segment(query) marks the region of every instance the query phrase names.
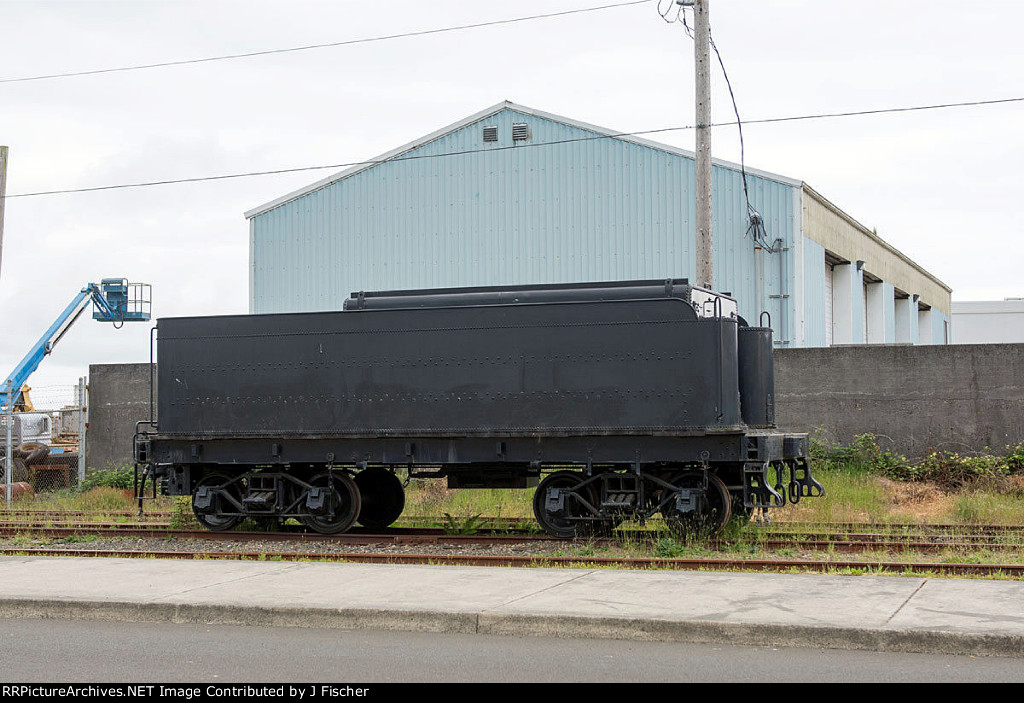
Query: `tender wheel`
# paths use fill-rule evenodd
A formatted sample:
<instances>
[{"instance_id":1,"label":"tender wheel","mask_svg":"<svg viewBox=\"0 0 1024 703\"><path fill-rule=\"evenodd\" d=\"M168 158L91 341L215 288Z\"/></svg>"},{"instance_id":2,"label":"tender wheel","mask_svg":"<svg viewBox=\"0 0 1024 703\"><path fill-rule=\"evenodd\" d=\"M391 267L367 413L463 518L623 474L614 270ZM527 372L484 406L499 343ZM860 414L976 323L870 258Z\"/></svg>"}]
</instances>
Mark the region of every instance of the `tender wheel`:
<instances>
[{"instance_id":1,"label":"tender wheel","mask_svg":"<svg viewBox=\"0 0 1024 703\"><path fill-rule=\"evenodd\" d=\"M197 482L192 498L194 515L199 523L208 529L214 531L223 531L232 529L242 521L243 517L239 515L228 516L221 513L239 511L238 507L232 504L231 499L240 503L241 488L238 482L232 484L213 497L212 505L215 512L210 513L201 512L196 503L201 487L217 487L224 486L232 480L230 476L222 473L209 473Z\"/></svg>"},{"instance_id":2,"label":"tender wheel","mask_svg":"<svg viewBox=\"0 0 1024 703\"><path fill-rule=\"evenodd\" d=\"M716 533L724 527L732 515L732 498L728 489L722 481L715 474L708 474L708 483L702 510L694 512L680 512L675 508L674 501L663 507L661 511L668 527L673 534L683 538L698 536L708 536ZM703 484L703 473L695 471L687 471L679 474L670 479L670 483L681 488L700 488Z\"/></svg>"},{"instance_id":3,"label":"tender wheel","mask_svg":"<svg viewBox=\"0 0 1024 703\"><path fill-rule=\"evenodd\" d=\"M582 488L582 496L578 497L575 493L561 495L561 505L557 507L548 505L548 495L554 489L567 492L581 485L585 480L582 474L568 471L553 473L545 478L537 488L533 502L535 515L538 522L547 533L558 538L573 538L592 534L598 529L595 522L574 520L572 518L592 515L591 511L580 501L581 497L596 508L597 495L592 485Z\"/></svg>"},{"instance_id":4,"label":"tender wheel","mask_svg":"<svg viewBox=\"0 0 1024 703\"><path fill-rule=\"evenodd\" d=\"M353 478L361 499L361 508L358 515L358 523L370 529L379 529L389 526L395 522L403 511L405 502L405 493L401 482L395 474L381 467L373 467L360 472Z\"/></svg>"},{"instance_id":5,"label":"tender wheel","mask_svg":"<svg viewBox=\"0 0 1024 703\"><path fill-rule=\"evenodd\" d=\"M326 514L321 515L309 514L301 519L303 524L315 531L324 534L336 534L346 531L353 525L360 513L361 501L359 489L353 479L344 471L332 471L318 474L312 477L309 482L313 487L331 487L326 507Z\"/></svg>"}]
</instances>

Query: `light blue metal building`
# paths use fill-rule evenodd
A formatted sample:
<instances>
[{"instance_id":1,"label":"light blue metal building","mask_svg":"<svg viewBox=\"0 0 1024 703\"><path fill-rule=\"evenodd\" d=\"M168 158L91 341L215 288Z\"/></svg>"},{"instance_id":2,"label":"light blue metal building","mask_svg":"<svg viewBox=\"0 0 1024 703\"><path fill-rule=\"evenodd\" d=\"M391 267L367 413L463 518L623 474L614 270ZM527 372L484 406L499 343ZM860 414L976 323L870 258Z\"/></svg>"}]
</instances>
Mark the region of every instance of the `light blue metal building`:
<instances>
[{"instance_id":1,"label":"light blue metal building","mask_svg":"<svg viewBox=\"0 0 1024 703\"><path fill-rule=\"evenodd\" d=\"M250 313L337 310L351 291L688 277L695 268L694 158L690 152L505 101L392 151L247 212L250 224ZM894 342L941 343L948 326L949 288L866 230L800 181L747 168L749 195L778 251L757 248L747 233L747 211L740 166L716 160L713 175L715 288L737 296L741 315L753 323L767 310L779 346L821 346L833 343Z\"/></svg>"}]
</instances>

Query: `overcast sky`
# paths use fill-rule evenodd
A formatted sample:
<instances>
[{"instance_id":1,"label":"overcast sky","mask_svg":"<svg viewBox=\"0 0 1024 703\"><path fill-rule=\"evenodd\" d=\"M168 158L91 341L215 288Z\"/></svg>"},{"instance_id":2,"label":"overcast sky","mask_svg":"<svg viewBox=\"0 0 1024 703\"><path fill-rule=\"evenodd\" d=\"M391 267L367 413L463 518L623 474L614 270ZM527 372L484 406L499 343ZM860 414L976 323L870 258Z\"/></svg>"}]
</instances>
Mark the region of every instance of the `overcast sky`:
<instances>
[{"instance_id":1,"label":"overcast sky","mask_svg":"<svg viewBox=\"0 0 1024 703\"><path fill-rule=\"evenodd\" d=\"M0 84L0 143L10 146L7 194L352 162L371 158L505 99L624 132L693 124L693 46L680 25L664 23L653 0L642 5L465 31L266 56L117 73ZM747 165L803 180L953 288L955 301L1024 296L1020 163L1024 162L1024 102L1005 105L745 127ZM861 0L711 0L712 31L730 74L742 118L752 119L1024 96L1023 5L1005 0ZM152 283L155 316L247 313L248 209L327 176L333 171L311 172L179 185L7 199L0 286L0 379L8 373L83 284L115 275ZM1 0L0 79L190 59L388 35L609 4L617 0L521 0L515 3L485 3L466 0L90 1ZM29 383L36 387L72 385L90 364L148 360L148 324L118 330L83 317ZM715 129L714 156L739 161L736 129ZM724 80L715 70L714 120L733 120ZM657 140L692 150L692 130L653 135Z\"/></svg>"}]
</instances>

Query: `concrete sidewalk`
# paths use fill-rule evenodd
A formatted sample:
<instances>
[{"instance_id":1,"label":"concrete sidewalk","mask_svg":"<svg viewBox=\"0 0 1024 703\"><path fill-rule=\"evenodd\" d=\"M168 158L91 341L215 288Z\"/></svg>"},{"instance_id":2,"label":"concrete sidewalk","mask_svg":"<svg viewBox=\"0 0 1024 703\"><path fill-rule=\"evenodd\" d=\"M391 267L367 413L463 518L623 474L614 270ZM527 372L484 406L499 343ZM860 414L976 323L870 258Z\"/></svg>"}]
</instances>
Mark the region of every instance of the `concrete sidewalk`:
<instances>
[{"instance_id":1,"label":"concrete sidewalk","mask_svg":"<svg viewBox=\"0 0 1024 703\"><path fill-rule=\"evenodd\" d=\"M34 617L424 631L505 635L702 642L747 645L1010 656L1024 656L1024 582L916 578L690 572L406 566L308 563L23 557L1 557L0 562L0 617Z\"/></svg>"}]
</instances>

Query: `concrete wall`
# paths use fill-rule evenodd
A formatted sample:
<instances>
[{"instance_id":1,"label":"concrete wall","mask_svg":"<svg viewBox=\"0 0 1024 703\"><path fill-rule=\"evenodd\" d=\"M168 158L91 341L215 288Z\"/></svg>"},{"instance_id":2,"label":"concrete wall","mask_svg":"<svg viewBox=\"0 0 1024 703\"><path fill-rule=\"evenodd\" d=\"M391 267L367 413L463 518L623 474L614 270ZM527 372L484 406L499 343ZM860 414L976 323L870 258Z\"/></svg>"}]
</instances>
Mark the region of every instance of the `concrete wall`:
<instances>
[{"instance_id":1,"label":"concrete wall","mask_svg":"<svg viewBox=\"0 0 1024 703\"><path fill-rule=\"evenodd\" d=\"M846 444L858 434L873 433L879 437L882 446L910 456L921 456L933 450L980 451L989 446L994 452L1024 440L1024 344L996 345L916 346L860 346L775 350L777 422L783 429L813 432L820 428L824 438Z\"/></svg>"},{"instance_id":2,"label":"concrete wall","mask_svg":"<svg viewBox=\"0 0 1024 703\"><path fill-rule=\"evenodd\" d=\"M86 469L127 466L133 463L133 448L132 443L136 422L149 418L150 384L150 364L129 364L89 365L88 425L86 436Z\"/></svg>"}]
</instances>

